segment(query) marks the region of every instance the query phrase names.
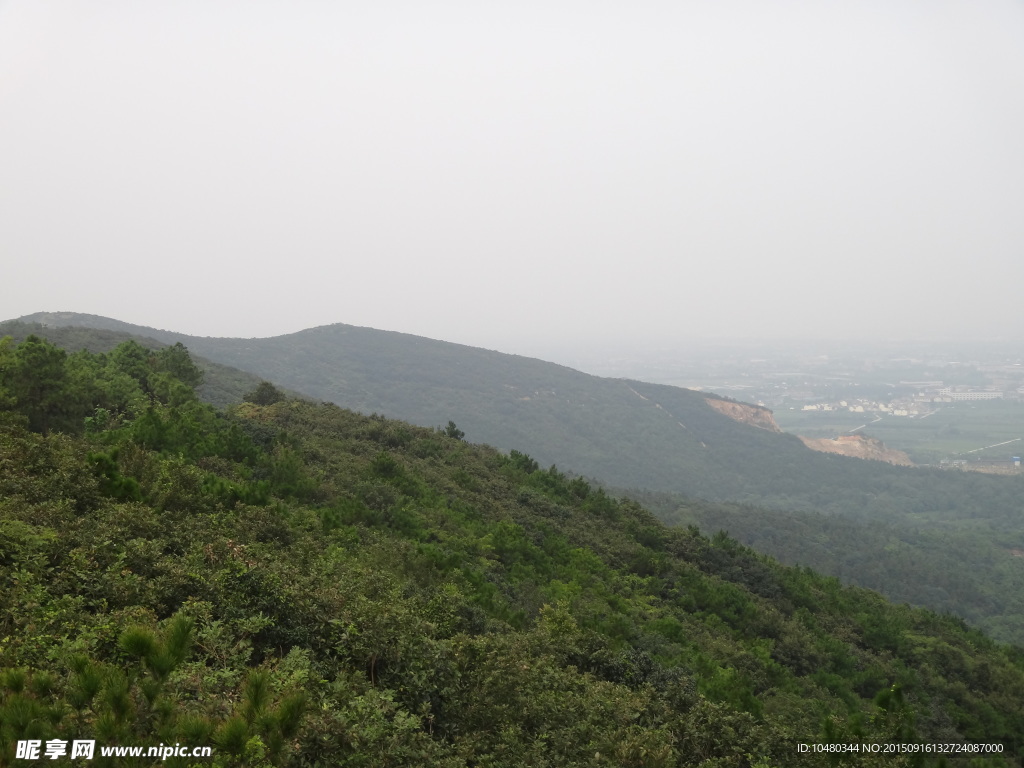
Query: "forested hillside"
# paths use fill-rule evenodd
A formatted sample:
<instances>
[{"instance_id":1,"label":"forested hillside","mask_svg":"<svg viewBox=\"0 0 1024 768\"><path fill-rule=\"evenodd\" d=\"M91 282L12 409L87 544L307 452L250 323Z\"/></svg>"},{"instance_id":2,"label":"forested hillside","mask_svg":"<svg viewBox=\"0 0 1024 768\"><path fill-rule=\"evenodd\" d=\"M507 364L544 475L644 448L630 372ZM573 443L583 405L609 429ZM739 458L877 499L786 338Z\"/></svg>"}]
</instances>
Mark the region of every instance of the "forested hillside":
<instances>
[{"instance_id":1,"label":"forested hillside","mask_svg":"<svg viewBox=\"0 0 1024 768\"><path fill-rule=\"evenodd\" d=\"M201 373L179 345L152 352L131 341L106 354L68 354L38 339L0 344L0 763L12 765L16 739L95 738L103 743L214 744L214 765L518 766L637 766L1020 765L1024 752L1024 655L947 616L889 603L876 594L801 570L783 567L721 535L708 540L693 529L667 528L634 502L618 501L584 481L541 466L527 455L465 443L456 424L437 430L290 399L268 384L228 411L217 411L194 395ZM861 744L990 744L999 752L938 755L905 745L903 755L872 754ZM857 744L857 751L828 754L797 751L799 742Z\"/></svg>"},{"instance_id":2,"label":"forested hillside","mask_svg":"<svg viewBox=\"0 0 1024 768\"><path fill-rule=\"evenodd\" d=\"M42 313L30 317L37 325L0 324L24 336L32 328L71 348L98 348L88 334L142 333L164 344L182 343L223 364L236 366L315 397L370 414L383 413L432 427L453 419L471 440L527 452L545 466L553 463L615 487L662 494L651 497L653 510L668 521L698 524L709 534L725 527L742 540L792 563L808 564L846 581L881 590L892 598L963 616L1001 640L1024 645L1024 558L1016 554L1024 550L1024 479L894 466L808 451L797 438L740 423L707 406L704 394L674 387L595 377L550 363L401 334L337 324L270 339L197 338L74 313ZM238 402L244 390L233 378L221 385L222 371L209 368L200 393L215 402ZM757 508L713 507L689 502L694 497ZM100 332L68 327L74 323L93 326ZM231 398L209 398L211 389Z\"/></svg>"},{"instance_id":3,"label":"forested hillside","mask_svg":"<svg viewBox=\"0 0 1024 768\"><path fill-rule=\"evenodd\" d=\"M0 322L0 337L9 336L16 342L34 334L44 337L57 346L72 352L83 350L95 353L107 353L125 341L136 341L155 349L172 346L180 341L160 341L152 337L113 328L55 325L44 327L38 323L24 323L17 321ZM201 399L216 406L222 407L240 402L244 394L254 389L262 379L255 374L209 360L200 356L191 355L195 365L203 374L202 379L196 390Z\"/></svg>"},{"instance_id":4,"label":"forested hillside","mask_svg":"<svg viewBox=\"0 0 1024 768\"><path fill-rule=\"evenodd\" d=\"M955 613L999 640L1020 643L1024 635L1024 575L1020 566L1020 551L1011 545L994 546L992 541L1015 541L1017 537L994 534L985 525L971 532L972 518L967 516L957 534L950 536L950 527L912 521L874 519L867 521L847 516L757 508L746 505L698 502L668 494L634 491L630 493L668 525L694 525L710 535L723 530L746 545L788 564L806 566L848 582L880 591L894 601L928 605L933 610Z\"/></svg>"},{"instance_id":5,"label":"forested hillside","mask_svg":"<svg viewBox=\"0 0 1024 768\"><path fill-rule=\"evenodd\" d=\"M614 486L672 492L705 499L749 503L776 508L888 517L921 511L997 508L998 515L1005 511L1005 498L1020 496L1024 483L1005 478L979 477L965 481L936 470L911 469L817 453L806 448L797 437L739 423L707 405L708 394L671 386L593 376L548 362L404 334L337 324L265 339L194 337L76 313L37 313L22 320L50 324L36 331L46 334L74 324L153 337L167 344L182 343L195 353L322 400L365 413L379 413L431 427L453 418L472 440L507 450L527 450L543 464L556 463Z\"/></svg>"}]
</instances>

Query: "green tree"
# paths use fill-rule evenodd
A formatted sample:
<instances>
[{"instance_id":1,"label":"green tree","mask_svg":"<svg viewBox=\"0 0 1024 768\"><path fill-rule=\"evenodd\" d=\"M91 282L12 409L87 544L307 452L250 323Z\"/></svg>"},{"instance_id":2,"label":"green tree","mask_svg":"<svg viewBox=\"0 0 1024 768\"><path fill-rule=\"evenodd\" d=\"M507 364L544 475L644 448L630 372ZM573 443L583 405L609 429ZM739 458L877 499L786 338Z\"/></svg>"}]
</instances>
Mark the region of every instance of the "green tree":
<instances>
[{"instance_id":1,"label":"green tree","mask_svg":"<svg viewBox=\"0 0 1024 768\"><path fill-rule=\"evenodd\" d=\"M256 388L243 396L244 401L263 406L271 405L286 399L284 393L271 383L267 381L262 381Z\"/></svg>"},{"instance_id":2,"label":"green tree","mask_svg":"<svg viewBox=\"0 0 1024 768\"><path fill-rule=\"evenodd\" d=\"M136 341L131 340L118 345L109 355L110 362L116 370L128 375L138 383L146 394L150 394L149 381L151 352Z\"/></svg>"},{"instance_id":3,"label":"green tree","mask_svg":"<svg viewBox=\"0 0 1024 768\"><path fill-rule=\"evenodd\" d=\"M465 433L457 427L454 421L450 420L444 430L444 433L447 437L459 440L463 440L465 437Z\"/></svg>"},{"instance_id":4,"label":"green tree","mask_svg":"<svg viewBox=\"0 0 1024 768\"><path fill-rule=\"evenodd\" d=\"M203 382L203 373L193 361L187 349L182 343L178 342L157 352L153 359L153 367L155 371L169 373L179 381L193 389L197 388Z\"/></svg>"},{"instance_id":5,"label":"green tree","mask_svg":"<svg viewBox=\"0 0 1024 768\"><path fill-rule=\"evenodd\" d=\"M12 419L16 403L14 396L9 391L6 386L8 371L14 364L12 338L8 336L0 339L0 424Z\"/></svg>"},{"instance_id":6,"label":"green tree","mask_svg":"<svg viewBox=\"0 0 1024 768\"><path fill-rule=\"evenodd\" d=\"M68 388L65 351L34 335L30 335L9 354L0 373L0 385L14 401L14 407L27 418L31 430L45 434L52 430L75 431L74 418L82 408Z\"/></svg>"}]
</instances>

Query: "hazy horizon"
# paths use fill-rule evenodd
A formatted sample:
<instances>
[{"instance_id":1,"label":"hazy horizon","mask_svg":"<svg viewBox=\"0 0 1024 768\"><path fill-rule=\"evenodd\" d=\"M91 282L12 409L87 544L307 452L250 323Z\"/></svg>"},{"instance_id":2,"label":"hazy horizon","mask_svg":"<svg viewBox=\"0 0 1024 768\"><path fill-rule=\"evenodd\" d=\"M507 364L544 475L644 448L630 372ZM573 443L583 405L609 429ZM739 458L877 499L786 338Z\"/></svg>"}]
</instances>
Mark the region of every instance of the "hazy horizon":
<instances>
[{"instance_id":1,"label":"hazy horizon","mask_svg":"<svg viewBox=\"0 0 1024 768\"><path fill-rule=\"evenodd\" d=\"M1024 5L1013 2L867 2L845 7L818 1L616 4L571 2L483 7L466 2L357 4L184 2L168 5L6 0L0 12L0 251L5 255L0 312L7 319L39 311L79 311L195 335L260 337L342 322L530 355L575 348L618 349L720 340L1013 338L1024 253Z\"/></svg>"}]
</instances>

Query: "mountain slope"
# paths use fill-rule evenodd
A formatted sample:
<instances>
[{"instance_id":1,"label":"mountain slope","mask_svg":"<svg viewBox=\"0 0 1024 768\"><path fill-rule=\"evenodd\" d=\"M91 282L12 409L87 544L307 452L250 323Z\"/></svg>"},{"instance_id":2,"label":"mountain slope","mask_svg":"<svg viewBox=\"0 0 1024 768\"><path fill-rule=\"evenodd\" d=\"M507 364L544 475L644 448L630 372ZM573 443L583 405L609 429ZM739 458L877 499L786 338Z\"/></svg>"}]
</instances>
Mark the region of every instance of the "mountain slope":
<instances>
[{"instance_id":1,"label":"mountain slope","mask_svg":"<svg viewBox=\"0 0 1024 768\"><path fill-rule=\"evenodd\" d=\"M526 449L544 465L559 462L574 471L596 477L613 486L654 488L712 499L765 501L765 480L777 476L780 465L799 466L833 484L849 471L830 457L815 455L794 436L770 432L738 421L708 405L709 399L727 403L725 399L674 387L596 377L553 363L404 334L337 324L266 339L237 339L196 337L126 324L105 318L69 313L41 313L21 319L58 326L79 325L129 332L166 343L182 342L197 355L259 375L267 380L364 413L381 413L429 427L454 419L470 438L503 449ZM812 508L806 499L785 498L786 505Z\"/></svg>"},{"instance_id":2,"label":"mountain slope","mask_svg":"<svg viewBox=\"0 0 1024 768\"><path fill-rule=\"evenodd\" d=\"M719 411L735 410L730 402L695 392L674 387L595 377L550 363L401 334L335 325L269 339L225 339L194 337L66 313L31 316L50 325L81 323L149 336L166 343L180 342L209 359L248 370L278 384L366 413L383 413L429 427L454 420L469 438L507 450L526 451L545 466L555 463L613 487L643 489L758 507L740 514L690 515L687 500L658 501L658 512L674 522L695 523L710 534L725 526L738 538L794 563L811 563L827 573L879 589L903 600L968 617L1003 641L1024 643L1024 559L1012 553L1024 549L1024 527L1020 515L1023 480L902 467L810 451L794 436L772 432L760 416L743 424ZM769 519L800 535L773 536ZM844 525L832 525L828 515L843 515ZM780 513L760 514L766 508Z\"/></svg>"},{"instance_id":3,"label":"mountain slope","mask_svg":"<svg viewBox=\"0 0 1024 768\"><path fill-rule=\"evenodd\" d=\"M30 355L0 346L0 586L0 766L15 764L15 741L96 735L100 743L214 745L217 765L542 766L758 768L821 766L823 754L795 749L798 743L857 744L858 750L826 755L836 765L1020 766L1024 721L1024 656L947 617L888 603L873 593L767 560L721 535L709 540L688 529L668 529L633 502L617 501L582 480L540 468L528 456L465 443L432 429L296 400L219 412L199 402L159 355L64 359L39 342ZM68 383L83 387L111 417L76 434L31 432L20 423L43 404L34 393ZM992 752L933 754L919 744L992 745ZM905 745L906 751L880 756L859 745Z\"/></svg>"}]
</instances>

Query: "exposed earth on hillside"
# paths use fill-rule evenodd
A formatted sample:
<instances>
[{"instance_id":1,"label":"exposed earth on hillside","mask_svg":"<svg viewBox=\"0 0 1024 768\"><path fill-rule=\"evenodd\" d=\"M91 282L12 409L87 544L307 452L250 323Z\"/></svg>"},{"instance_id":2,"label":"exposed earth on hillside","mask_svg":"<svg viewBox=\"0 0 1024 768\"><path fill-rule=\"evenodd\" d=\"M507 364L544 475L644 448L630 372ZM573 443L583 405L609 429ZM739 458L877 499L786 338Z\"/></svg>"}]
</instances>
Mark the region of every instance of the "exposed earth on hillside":
<instances>
[{"instance_id":1,"label":"exposed earth on hillside","mask_svg":"<svg viewBox=\"0 0 1024 768\"><path fill-rule=\"evenodd\" d=\"M905 452L886 447L880 440L863 435L843 435L834 439L828 438L811 438L800 436L804 444L813 450L828 453L833 453L857 458L875 460L903 466L913 466L913 463Z\"/></svg>"},{"instance_id":2,"label":"exposed earth on hillside","mask_svg":"<svg viewBox=\"0 0 1024 768\"><path fill-rule=\"evenodd\" d=\"M771 410L760 406L714 398L706 398L705 401L710 407L736 421L741 423L774 432L782 431L775 422Z\"/></svg>"},{"instance_id":3,"label":"exposed earth on hillside","mask_svg":"<svg viewBox=\"0 0 1024 768\"><path fill-rule=\"evenodd\" d=\"M811 438L799 436L801 441L811 450L827 453L833 453L855 458L875 460L903 466L914 466L906 452L888 448L880 440L862 435L845 435L834 439L826 438ZM706 398L705 402L713 409L738 422L773 432L783 432L776 423L771 410L761 406L713 398Z\"/></svg>"}]
</instances>

